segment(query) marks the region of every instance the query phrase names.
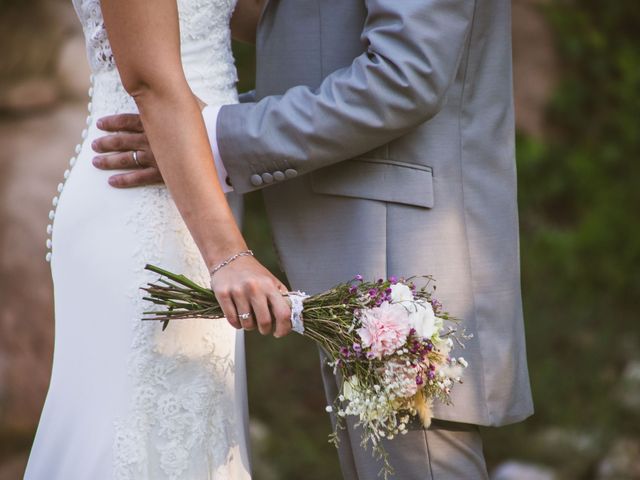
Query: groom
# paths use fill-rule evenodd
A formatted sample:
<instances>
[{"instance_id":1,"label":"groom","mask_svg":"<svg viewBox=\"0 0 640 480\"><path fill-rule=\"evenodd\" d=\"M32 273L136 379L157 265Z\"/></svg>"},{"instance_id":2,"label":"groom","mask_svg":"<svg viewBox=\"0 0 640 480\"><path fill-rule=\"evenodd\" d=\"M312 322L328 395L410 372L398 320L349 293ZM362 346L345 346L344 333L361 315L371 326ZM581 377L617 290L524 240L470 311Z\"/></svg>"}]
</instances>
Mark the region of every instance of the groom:
<instances>
[{"instance_id":1,"label":"groom","mask_svg":"<svg viewBox=\"0 0 640 480\"><path fill-rule=\"evenodd\" d=\"M436 406L433 425L428 431L416 426L407 434L385 443L398 479L473 480L487 478L478 425L497 426L520 421L533 413L526 362L520 291L510 27L510 0L269 0L263 10L257 36L257 73L255 94L244 103L203 112L220 171L226 168L229 183L239 194L262 188L279 258L293 288L315 293L360 274L368 278L433 274L438 282L437 296L474 336L464 354L470 364L464 383L453 390L453 406ZM359 445L360 432L351 423L343 433L339 454L344 477L350 480L375 480L381 464ZM143 162L148 168L120 176L115 186L135 186L159 179L150 151ZM106 118L101 128L112 131L134 129L135 116ZM336 396L337 383L330 369L323 363L323 377L329 402ZM119 151L138 150L141 145L123 143Z\"/></svg>"}]
</instances>

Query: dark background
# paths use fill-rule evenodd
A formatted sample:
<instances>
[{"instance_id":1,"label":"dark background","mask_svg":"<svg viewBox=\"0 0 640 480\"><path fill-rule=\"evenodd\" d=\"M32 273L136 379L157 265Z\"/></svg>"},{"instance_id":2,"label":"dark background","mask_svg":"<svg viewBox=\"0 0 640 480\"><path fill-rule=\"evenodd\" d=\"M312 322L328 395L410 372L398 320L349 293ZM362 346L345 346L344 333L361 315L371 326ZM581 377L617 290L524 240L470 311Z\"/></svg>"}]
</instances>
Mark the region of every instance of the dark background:
<instances>
[{"instance_id":1,"label":"dark background","mask_svg":"<svg viewBox=\"0 0 640 480\"><path fill-rule=\"evenodd\" d=\"M638 307L640 292L640 162L640 4L637 0L597 1L558 1L514 0L514 49L523 291L530 371L537 414L524 423L500 429L484 429L485 451L494 480L583 479L613 480L640 479L640 333ZM0 0L0 480L20 479L46 390L50 368L53 330L50 278L43 255L49 203L84 123L88 71L80 31L69 2L58 0ZM255 480L340 479L336 454L326 440L330 427L326 416L315 346L293 335L279 341L248 334L248 353L252 443ZM277 272L260 193L248 195L245 234L262 261ZM253 48L236 45L241 91L251 87L253 79Z\"/></svg>"}]
</instances>

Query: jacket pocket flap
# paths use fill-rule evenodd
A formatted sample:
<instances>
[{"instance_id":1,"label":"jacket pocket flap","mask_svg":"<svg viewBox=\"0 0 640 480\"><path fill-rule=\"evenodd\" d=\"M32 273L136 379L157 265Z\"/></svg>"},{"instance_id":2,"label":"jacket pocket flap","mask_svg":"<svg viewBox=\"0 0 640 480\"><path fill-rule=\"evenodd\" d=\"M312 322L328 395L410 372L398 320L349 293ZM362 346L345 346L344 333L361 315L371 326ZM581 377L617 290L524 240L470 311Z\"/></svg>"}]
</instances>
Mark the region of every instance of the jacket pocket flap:
<instances>
[{"instance_id":1,"label":"jacket pocket flap","mask_svg":"<svg viewBox=\"0 0 640 480\"><path fill-rule=\"evenodd\" d=\"M434 204L433 179L431 167L390 160L359 158L338 163L315 171L311 173L311 183L313 191L317 193L375 200L411 205L426 208L432 208Z\"/></svg>"}]
</instances>

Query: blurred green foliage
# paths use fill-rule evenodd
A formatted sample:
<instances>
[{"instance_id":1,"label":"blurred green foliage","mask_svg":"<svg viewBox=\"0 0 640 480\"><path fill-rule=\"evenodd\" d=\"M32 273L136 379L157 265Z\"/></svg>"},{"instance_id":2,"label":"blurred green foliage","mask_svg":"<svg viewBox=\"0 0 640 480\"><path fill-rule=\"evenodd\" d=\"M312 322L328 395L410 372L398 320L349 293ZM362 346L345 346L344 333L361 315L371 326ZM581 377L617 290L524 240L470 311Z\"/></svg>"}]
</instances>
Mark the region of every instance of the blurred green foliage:
<instances>
[{"instance_id":1,"label":"blurred green foliage","mask_svg":"<svg viewBox=\"0 0 640 480\"><path fill-rule=\"evenodd\" d=\"M562 63L562 80L548 108L548 137L543 143L523 136L518 138L522 271L529 363L537 414L524 424L496 431L487 430L487 455L492 462L514 455L555 465L566 478L593 478L596 462L617 437L640 438L640 403L631 406L623 401L626 386L621 374L631 362L640 360L640 329L637 306L640 295L640 191L637 184L640 178L640 49L640 3L631 1L607 3L590 0L578 2L562 1L546 6L546 13L556 35L558 52ZM591 446L573 459L568 458L571 449L581 449L564 445L554 453L553 445L541 445L554 427L587 439Z\"/></svg>"},{"instance_id":2,"label":"blurred green foliage","mask_svg":"<svg viewBox=\"0 0 640 480\"><path fill-rule=\"evenodd\" d=\"M485 451L490 466L511 457L543 463L556 467L564 479L595 479L596 464L616 437L640 438L640 404L631 406L621 400L624 393L623 370L631 361L640 361L640 329L637 309L640 292L640 57L640 2L629 0L614 2L565 0L544 5L545 13L552 26L561 63L561 81L548 108L548 136L543 142L519 134L517 145L521 226L522 276L529 362L537 415L522 424L484 431ZM315 349L302 339L291 337L279 342L252 335L247 336L251 415L268 427L268 436L255 446L256 480L340 479L335 452L324 442L330 427L322 408L323 400ZM245 229L250 242L267 265L278 270L259 193L248 197ZM242 78L253 78L246 69L253 64L252 50L242 47L237 53ZM260 468L263 459L269 463L272 470Z\"/></svg>"},{"instance_id":3,"label":"blurred green foliage","mask_svg":"<svg viewBox=\"0 0 640 480\"><path fill-rule=\"evenodd\" d=\"M633 428L626 414L621 418L607 392L612 392L622 367L632 358L638 359L639 328L637 309L640 292L640 190L638 186L640 174L640 39L637 28L640 23L640 2L606 3L591 1L560 2L548 9L563 64L563 79L549 107L550 138L544 145L521 137L518 154L525 305L529 328L531 366L538 399L537 422L570 423L575 426L623 429ZM559 383L558 373L572 372ZM550 382L556 385L550 392L543 386Z\"/></svg>"}]
</instances>

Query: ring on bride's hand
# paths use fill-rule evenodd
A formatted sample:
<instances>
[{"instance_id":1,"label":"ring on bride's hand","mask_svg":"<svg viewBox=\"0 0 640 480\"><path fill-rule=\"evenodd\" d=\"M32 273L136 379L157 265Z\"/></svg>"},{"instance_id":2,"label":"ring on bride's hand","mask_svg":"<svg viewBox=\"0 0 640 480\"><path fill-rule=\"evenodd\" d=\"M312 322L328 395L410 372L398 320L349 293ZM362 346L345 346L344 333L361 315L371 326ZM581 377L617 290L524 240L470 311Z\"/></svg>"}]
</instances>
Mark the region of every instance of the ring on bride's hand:
<instances>
[{"instance_id":1,"label":"ring on bride's hand","mask_svg":"<svg viewBox=\"0 0 640 480\"><path fill-rule=\"evenodd\" d=\"M241 313L243 314L239 314L238 316L240 320L247 320L251 317L251 313Z\"/></svg>"},{"instance_id":2,"label":"ring on bride's hand","mask_svg":"<svg viewBox=\"0 0 640 480\"><path fill-rule=\"evenodd\" d=\"M133 150L135 151L131 151L132 155L132 158L134 162L137 166L139 168L143 168L138 159L138 155L137 151Z\"/></svg>"}]
</instances>

